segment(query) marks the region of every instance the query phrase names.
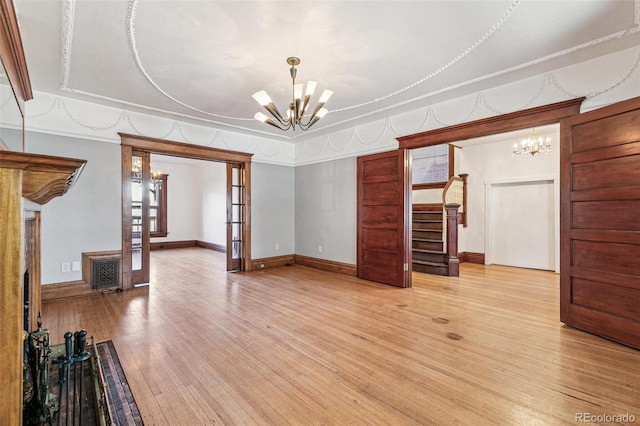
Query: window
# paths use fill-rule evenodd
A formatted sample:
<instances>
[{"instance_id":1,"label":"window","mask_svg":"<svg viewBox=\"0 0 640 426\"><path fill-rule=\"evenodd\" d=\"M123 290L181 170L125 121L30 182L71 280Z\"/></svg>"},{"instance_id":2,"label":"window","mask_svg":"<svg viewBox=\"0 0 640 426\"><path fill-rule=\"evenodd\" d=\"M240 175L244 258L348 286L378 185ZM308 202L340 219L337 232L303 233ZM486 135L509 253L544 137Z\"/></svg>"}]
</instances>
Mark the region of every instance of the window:
<instances>
[{"instance_id":1,"label":"window","mask_svg":"<svg viewBox=\"0 0 640 426\"><path fill-rule=\"evenodd\" d=\"M441 188L445 186L452 174L452 162L449 157L453 158L452 153L452 148L447 144L441 144L427 147L413 149L411 152L412 156L412 181L413 189Z\"/></svg>"},{"instance_id":2,"label":"window","mask_svg":"<svg viewBox=\"0 0 640 426\"><path fill-rule=\"evenodd\" d=\"M164 174L154 174L150 182L150 209L149 213L150 219L150 237L166 237L168 233L167 224L167 181L168 175Z\"/></svg>"}]
</instances>

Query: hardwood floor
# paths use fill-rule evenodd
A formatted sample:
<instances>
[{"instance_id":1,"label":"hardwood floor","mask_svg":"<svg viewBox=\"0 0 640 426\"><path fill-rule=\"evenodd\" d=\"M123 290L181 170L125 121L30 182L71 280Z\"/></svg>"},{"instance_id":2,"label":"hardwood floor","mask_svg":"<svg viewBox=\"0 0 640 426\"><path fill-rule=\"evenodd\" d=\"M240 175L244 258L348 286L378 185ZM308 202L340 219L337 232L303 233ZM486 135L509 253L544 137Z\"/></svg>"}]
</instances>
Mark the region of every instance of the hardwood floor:
<instances>
[{"instance_id":1,"label":"hardwood floor","mask_svg":"<svg viewBox=\"0 0 640 426\"><path fill-rule=\"evenodd\" d=\"M279 267L244 274L224 272L224 254L198 248L152 251L151 286L125 292L48 302L43 305L43 323L51 332L53 343L61 343L64 332L84 328L99 341L112 339L146 425L251 424L393 424L470 424L474 425L573 424L578 413L634 416L640 422L640 352L565 326L559 322L559 278L555 273L462 263L459 278L414 274L413 289L399 289L301 266Z\"/></svg>"}]
</instances>

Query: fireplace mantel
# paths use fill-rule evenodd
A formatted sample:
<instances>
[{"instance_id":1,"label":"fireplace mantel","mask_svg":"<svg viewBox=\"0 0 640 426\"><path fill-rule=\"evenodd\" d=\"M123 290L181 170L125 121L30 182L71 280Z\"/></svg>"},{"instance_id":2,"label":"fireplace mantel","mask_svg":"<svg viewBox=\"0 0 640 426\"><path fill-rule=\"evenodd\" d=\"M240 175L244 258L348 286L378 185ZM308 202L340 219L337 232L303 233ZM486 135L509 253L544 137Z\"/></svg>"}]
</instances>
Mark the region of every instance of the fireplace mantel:
<instances>
[{"instance_id":1,"label":"fireplace mantel","mask_svg":"<svg viewBox=\"0 0 640 426\"><path fill-rule=\"evenodd\" d=\"M45 204L54 198L65 194L77 180L87 160L84 160L26 153L8 151L0 151L0 168L22 170L22 188L21 192L23 197L38 204Z\"/></svg>"}]
</instances>

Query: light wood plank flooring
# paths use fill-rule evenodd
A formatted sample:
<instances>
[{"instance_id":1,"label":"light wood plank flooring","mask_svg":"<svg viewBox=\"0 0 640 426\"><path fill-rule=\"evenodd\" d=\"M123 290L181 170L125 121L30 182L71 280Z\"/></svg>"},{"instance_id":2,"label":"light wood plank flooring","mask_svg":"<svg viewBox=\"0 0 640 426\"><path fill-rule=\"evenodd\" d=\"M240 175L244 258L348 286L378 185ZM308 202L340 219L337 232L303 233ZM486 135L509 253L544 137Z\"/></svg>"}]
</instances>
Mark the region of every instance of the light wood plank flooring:
<instances>
[{"instance_id":1,"label":"light wood plank flooring","mask_svg":"<svg viewBox=\"0 0 640 426\"><path fill-rule=\"evenodd\" d=\"M415 274L413 289L399 289L300 266L267 269L246 274L225 272L223 254L196 248L152 252L152 286L125 292L48 302L43 305L44 326L51 330L53 343L61 343L64 332L84 328L99 341L112 339L146 425L261 424L331 425L382 424L554 425L575 423L577 413L635 416L640 423L640 352L565 326L559 322L558 277L555 273L505 267L462 264L459 278Z\"/></svg>"}]
</instances>

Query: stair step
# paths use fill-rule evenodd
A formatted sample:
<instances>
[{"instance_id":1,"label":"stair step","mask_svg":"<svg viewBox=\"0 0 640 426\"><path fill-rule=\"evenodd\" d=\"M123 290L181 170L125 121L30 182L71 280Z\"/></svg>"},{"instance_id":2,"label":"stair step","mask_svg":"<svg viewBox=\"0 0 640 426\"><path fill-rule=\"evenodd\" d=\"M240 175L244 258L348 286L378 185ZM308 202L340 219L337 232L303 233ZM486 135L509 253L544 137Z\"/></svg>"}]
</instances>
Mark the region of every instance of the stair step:
<instances>
[{"instance_id":1,"label":"stair step","mask_svg":"<svg viewBox=\"0 0 640 426\"><path fill-rule=\"evenodd\" d=\"M418 222L414 221L412 227L413 229L418 230L437 230L441 231L443 230L443 226L442 222Z\"/></svg>"},{"instance_id":2,"label":"stair step","mask_svg":"<svg viewBox=\"0 0 640 426\"><path fill-rule=\"evenodd\" d=\"M419 272L443 276L448 276L448 265L443 263L436 262L418 261L412 261L412 268L414 272Z\"/></svg>"},{"instance_id":3,"label":"stair step","mask_svg":"<svg viewBox=\"0 0 640 426\"><path fill-rule=\"evenodd\" d=\"M415 211L412 215L412 220L438 220L442 221L443 217L442 213L436 213L438 214L430 213L415 213Z\"/></svg>"},{"instance_id":4,"label":"stair step","mask_svg":"<svg viewBox=\"0 0 640 426\"><path fill-rule=\"evenodd\" d=\"M442 252L444 249L444 242L442 241L435 240L417 239L413 239L412 244L412 249L421 249L432 250Z\"/></svg>"},{"instance_id":5,"label":"stair step","mask_svg":"<svg viewBox=\"0 0 640 426\"><path fill-rule=\"evenodd\" d=\"M428 254L441 255L445 255L446 253L444 251L440 250L425 249L419 248L414 248L413 247L412 252L415 252Z\"/></svg>"},{"instance_id":6,"label":"stair step","mask_svg":"<svg viewBox=\"0 0 640 426\"><path fill-rule=\"evenodd\" d=\"M412 249L412 258L414 262L426 262L441 263L446 264L447 255L442 251L433 250L417 249Z\"/></svg>"},{"instance_id":7,"label":"stair step","mask_svg":"<svg viewBox=\"0 0 640 426\"><path fill-rule=\"evenodd\" d=\"M412 239L421 239L438 240L442 240L442 230L428 229L412 229Z\"/></svg>"}]
</instances>

